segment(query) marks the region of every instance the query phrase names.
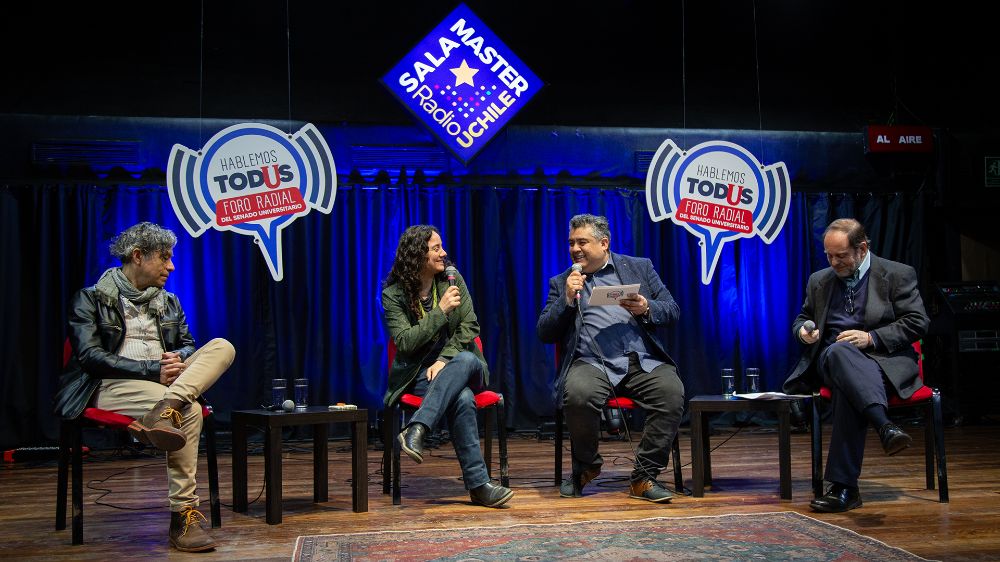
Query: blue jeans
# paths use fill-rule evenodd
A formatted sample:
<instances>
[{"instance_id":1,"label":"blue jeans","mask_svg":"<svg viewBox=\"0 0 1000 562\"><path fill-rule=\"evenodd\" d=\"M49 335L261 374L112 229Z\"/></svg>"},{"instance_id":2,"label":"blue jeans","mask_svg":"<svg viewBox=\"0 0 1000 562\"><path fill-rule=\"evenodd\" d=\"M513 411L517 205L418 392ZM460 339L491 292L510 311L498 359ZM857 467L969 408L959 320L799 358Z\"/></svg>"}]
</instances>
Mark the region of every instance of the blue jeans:
<instances>
[{"instance_id":1,"label":"blue jeans","mask_svg":"<svg viewBox=\"0 0 1000 562\"><path fill-rule=\"evenodd\" d=\"M474 392L482 391L483 365L473 353L465 351L450 360L431 382L427 381L425 371L421 371L412 386L410 392L423 398L422 404L412 417L408 425L419 422L431 429L435 428L442 418L447 418L453 444L462 472L466 489L472 489L491 481L481 451Z\"/></svg>"}]
</instances>

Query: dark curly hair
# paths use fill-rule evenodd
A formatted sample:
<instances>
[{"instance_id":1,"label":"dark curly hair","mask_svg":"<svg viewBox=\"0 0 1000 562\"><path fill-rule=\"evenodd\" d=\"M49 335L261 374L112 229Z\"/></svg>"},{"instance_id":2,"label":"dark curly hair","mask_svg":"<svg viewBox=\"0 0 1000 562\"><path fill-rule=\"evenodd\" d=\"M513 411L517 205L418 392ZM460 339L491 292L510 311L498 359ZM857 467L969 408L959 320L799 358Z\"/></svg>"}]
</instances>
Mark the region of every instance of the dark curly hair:
<instances>
[{"instance_id":1,"label":"dark curly hair","mask_svg":"<svg viewBox=\"0 0 1000 562\"><path fill-rule=\"evenodd\" d=\"M440 237L440 232L434 225L414 225L407 228L400 237L396 251L392 268L382 286L387 287L395 283L400 284L408 301L410 311L419 319L421 307L419 297L420 283L420 273L427 260L428 243L432 235L436 232ZM446 264L450 265L450 260L446 260Z\"/></svg>"}]
</instances>

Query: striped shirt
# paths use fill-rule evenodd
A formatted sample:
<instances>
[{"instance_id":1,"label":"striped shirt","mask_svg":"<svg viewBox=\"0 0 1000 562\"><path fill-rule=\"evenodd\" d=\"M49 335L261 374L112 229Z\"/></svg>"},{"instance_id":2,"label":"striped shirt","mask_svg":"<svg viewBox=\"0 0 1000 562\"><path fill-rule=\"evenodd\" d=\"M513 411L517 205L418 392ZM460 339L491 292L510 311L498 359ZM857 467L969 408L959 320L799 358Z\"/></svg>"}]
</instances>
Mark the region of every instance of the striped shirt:
<instances>
[{"instance_id":1,"label":"striped shirt","mask_svg":"<svg viewBox=\"0 0 1000 562\"><path fill-rule=\"evenodd\" d=\"M121 297L125 321L125 332L122 346L118 351L118 355L132 360L161 360L164 350L161 344L155 319L148 311L148 303L137 306L126 298Z\"/></svg>"}]
</instances>

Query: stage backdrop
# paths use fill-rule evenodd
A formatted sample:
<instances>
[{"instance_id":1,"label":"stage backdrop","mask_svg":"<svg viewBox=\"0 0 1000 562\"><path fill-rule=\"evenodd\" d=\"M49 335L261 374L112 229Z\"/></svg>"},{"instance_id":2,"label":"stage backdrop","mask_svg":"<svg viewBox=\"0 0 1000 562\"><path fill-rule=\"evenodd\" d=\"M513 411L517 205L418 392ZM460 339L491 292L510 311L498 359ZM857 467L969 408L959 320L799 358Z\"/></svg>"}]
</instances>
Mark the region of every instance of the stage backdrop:
<instances>
[{"instance_id":1,"label":"stage backdrop","mask_svg":"<svg viewBox=\"0 0 1000 562\"><path fill-rule=\"evenodd\" d=\"M826 265L819 236L833 217L855 216L868 226L875 254L921 266L923 204L919 194L795 194L788 222L773 245L753 238L726 245L712 285L701 285L698 241L678 227L649 220L643 192L629 189L556 187L422 186L342 186L331 215L311 215L283 231L285 279L274 283L259 252L248 238L214 231L192 240L176 222L164 187L72 185L5 185L0 188L0 239L5 273L0 278L0 292L4 313L0 359L1 447L35 445L55 440L58 425L50 413L61 362L67 302L76 289L95 282L104 269L116 265L106 252L110 237L141 219L172 227L179 239L167 289L178 294L198 343L224 336L238 349L234 365L207 395L224 423L233 409L254 408L267 399L271 377L310 378L312 403L348 402L380 410L386 375L386 334L380 318L379 294L401 231L410 224L431 223L440 227L445 247L470 286L495 387L505 395L510 426L529 430L553 413L552 385L555 369L553 348L540 343L534 328L546 294L548 278L568 268L568 218L577 213L605 214L611 220L611 250L650 258L682 310L669 342L688 396L720 392L719 369L761 367L765 390L777 390L800 351L788 328L800 307L808 273Z\"/></svg>"}]
</instances>

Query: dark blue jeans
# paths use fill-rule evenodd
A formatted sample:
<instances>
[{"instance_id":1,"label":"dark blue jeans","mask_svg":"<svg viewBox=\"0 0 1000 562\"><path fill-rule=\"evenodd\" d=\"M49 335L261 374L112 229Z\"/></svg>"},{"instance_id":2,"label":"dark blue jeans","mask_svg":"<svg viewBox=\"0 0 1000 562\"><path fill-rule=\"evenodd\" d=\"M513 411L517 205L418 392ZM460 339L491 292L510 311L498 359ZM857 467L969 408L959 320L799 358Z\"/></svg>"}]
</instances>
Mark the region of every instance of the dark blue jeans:
<instances>
[{"instance_id":1,"label":"dark blue jeans","mask_svg":"<svg viewBox=\"0 0 1000 562\"><path fill-rule=\"evenodd\" d=\"M474 393L483 390L483 365L473 353L465 351L450 360L432 381L427 382L425 370L419 373L409 392L424 398L422 404L412 417L408 425L419 422L431 429L435 428L442 418L447 418L453 445L458 458L466 488L473 489L490 481L481 450Z\"/></svg>"}]
</instances>

